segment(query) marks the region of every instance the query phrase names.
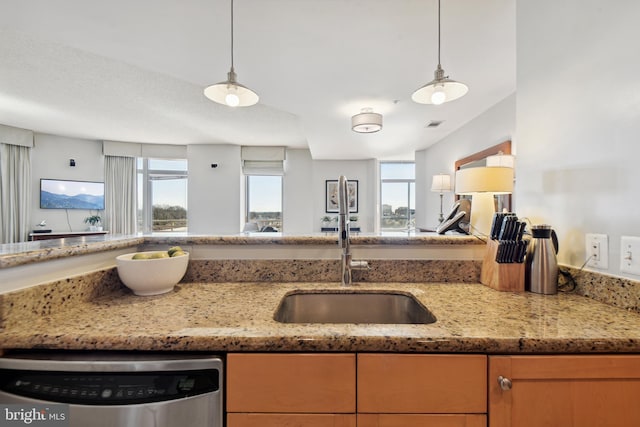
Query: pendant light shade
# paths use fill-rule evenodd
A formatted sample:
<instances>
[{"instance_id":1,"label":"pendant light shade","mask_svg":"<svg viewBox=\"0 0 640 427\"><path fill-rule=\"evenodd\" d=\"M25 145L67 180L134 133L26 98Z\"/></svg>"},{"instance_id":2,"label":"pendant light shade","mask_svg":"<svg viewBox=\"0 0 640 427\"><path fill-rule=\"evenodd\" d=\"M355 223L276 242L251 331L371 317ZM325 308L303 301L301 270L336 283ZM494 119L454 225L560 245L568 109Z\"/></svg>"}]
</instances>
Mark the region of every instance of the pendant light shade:
<instances>
[{"instance_id":1,"label":"pendant light shade","mask_svg":"<svg viewBox=\"0 0 640 427\"><path fill-rule=\"evenodd\" d=\"M215 102L232 107L240 106L241 107L254 105L258 102L259 98L255 92L248 88L236 82L236 74L232 68L228 73L228 80L207 87L204 91L205 96Z\"/></svg>"},{"instance_id":2,"label":"pendant light shade","mask_svg":"<svg viewBox=\"0 0 640 427\"><path fill-rule=\"evenodd\" d=\"M434 79L425 85L416 90L412 95L412 100L417 103L438 105L450 101L454 100L463 96L468 92L468 88L465 84L449 79L449 77L444 75L444 71L441 66L440 61L440 47L441 43L440 38L440 0L438 0L438 64L434 74Z\"/></svg>"},{"instance_id":3,"label":"pendant light shade","mask_svg":"<svg viewBox=\"0 0 640 427\"><path fill-rule=\"evenodd\" d=\"M231 68L227 75L227 80L209 86L204 89L204 95L211 100L218 103L232 107L242 107L254 105L259 101L259 97L255 92L243 85L237 82L237 76L234 67L234 1L231 0Z\"/></svg>"},{"instance_id":4,"label":"pendant light shade","mask_svg":"<svg viewBox=\"0 0 640 427\"><path fill-rule=\"evenodd\" d=\"M465 95L468 91L468 87L464 84L450 79L444 76L444 70L442 69L439 63L435 73L435 79L415 91L412 96L413 101L418 103L439 105L445 102L452 101Z\"/></svg>"}]
</instances>

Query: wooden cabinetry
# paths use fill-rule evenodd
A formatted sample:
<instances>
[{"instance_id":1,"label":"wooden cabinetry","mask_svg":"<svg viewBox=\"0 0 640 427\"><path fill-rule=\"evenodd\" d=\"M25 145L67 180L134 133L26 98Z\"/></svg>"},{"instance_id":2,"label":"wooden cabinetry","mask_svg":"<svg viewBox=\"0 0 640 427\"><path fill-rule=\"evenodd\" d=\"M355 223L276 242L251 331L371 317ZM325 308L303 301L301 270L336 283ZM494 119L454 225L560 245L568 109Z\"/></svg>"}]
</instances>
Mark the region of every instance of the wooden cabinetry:
<instances>
[{"instance_id":1,"label":"wooden cabinetry","mask_svg":"<svg viewBox=\"0 0 640 427\"><path fill-rule=\"evenodd\" d=\"M486 415L474 414L357 414L357 427L486 427Z\"/></svg>"},{"instance_id":2,"label":"wooden cabinetry","mask_svg":"<svg viewBox=\"0 0 640 427\"><path fill-rule=\"evenodd\" d=\"M486 384L487 366L487 357L482 355L428 355L358 354L358 427L475 427L486 426L487 390Z\"/></svg>"},{"instance_id":3,"label":"wooden cabinetry","mask_svg":"<svg viewBox=\"0 0 640 427\"><path fill-rule=\"evenodd\" d=\"M356 427L356 360L354 354L229 354L227 358L227 427L305 426L316 427Z\"/></svg>"},{"instance_id":4,"label":"wooden cabinetry","mask_svg":"<svg viewBox=\"0 0 640 427\"><path fill-rule=\"evenodd\" d=\"M600 427L605 426L628 427L640 425L640 356L620 355L604 355L600 356L490 356L489 361L489 427L537 427L541 426L558 427Z\"/></svg>"},{"instance_id":5,"label":"wooden cabinetry","mask_svg":"<svg viewBox=\"0 0 640 427\"><path fill-rule=\"evenodd\" d=\"M365 413L486 413L486 369L487 357L482 355L430 355L358 354L358 412Z\"/></svg>"},{"instance_id":6,"label":"wooden cabinetry","mask_svg":"<svg viewBox=\"0 0 640 427\"><path fill-rule=\"evenodd\" d=\"M390 354L229 354L227 360L227 427L486 427L488 407L488 427L598 427L605 426L628 427L640 425L640 355L507 356L457 355Z\"/></svg>"},{"instance_id":7,"label":"wooden cabinetry","mask_svg":"<svg viewBox=\"0 0 640 427\"><path fill-rule=\"evenodd\" d=\"M288 413L282 414L228 413L227 418L227 426L230 427L356 427L356 416L353 414L294 414Z\"/></svg>"},{"instance_id":8,"label":"wooden cabinetry","mask_svg":"<svg viewBox=\"0 0 640 427\"><path fill-rule=\"evenodd\" d=\"M227 358L227 427L269 427L273 426L328 427L356 427L381 427L486 427L487 389L486 385L487 357L479 355L424 355L352 354L229 354Z\"/></svg>"}]
</instances>

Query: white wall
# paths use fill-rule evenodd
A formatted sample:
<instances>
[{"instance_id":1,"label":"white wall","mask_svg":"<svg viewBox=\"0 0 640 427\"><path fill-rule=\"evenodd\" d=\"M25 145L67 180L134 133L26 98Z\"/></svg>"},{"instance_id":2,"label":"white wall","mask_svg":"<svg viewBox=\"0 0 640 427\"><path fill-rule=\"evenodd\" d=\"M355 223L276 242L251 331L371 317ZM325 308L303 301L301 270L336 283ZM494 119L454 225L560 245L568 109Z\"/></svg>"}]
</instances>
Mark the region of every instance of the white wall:
<instances>
[{"instance_id":1,"label":"white wall","mask_svg":"<svg viewBox=\"0 0 640 427\"><path fill-rule=\"evenodd\" d=\"M421 227L433 227L438 224L438 219L440 208L440 200L439 193L430 192L432 176L441 173L450 174L454 183L454 161L494 145L511 139L515 132L515 115L516 97L514 93L498 103L462 127L434 145L424 150L417 151L415 155L416 167L416 226ZM454 192L444 193L443 200L443 209L445 215L454 202ZM512 150L515 154L515 143L512 143Z\"/></svg>"},{"instance_id":2,"label":"white wall","mask_svg":"<svg viewBox=\"0 0 640 427\"><path fill-rule=\"evenodd\" d=\"M517 182L516 195L518 212L529 217L536 223L548 223L554 226L560 238L560 261L567 264L581 266L585 260L584 234L589 232L602 233L609 235L609 267L606 273L620 274L620 235L640 236L640 202L638 196L640 144L640 53L637 45L640 38L640 2L631 0L600 1L566 0L560 2L552 0L528 1L519 0L517 4ZM639 276L624 275L633 279Z\"/></svg>"},{"instance_id":3,"label":"white wall","mask_svg":"<svg viewBox=\"0 0 640 427\"><path fill-rule=\"evenodd\" d=\"M237 234L242 229L244 206L244 186L242 180L240 146L228 145L189 145L187 151L189 173L188 182L188 222L189 232L195 234ZM214 163L218 163L217 169L210 166Z\"/></svg>"},{"instance_id":4,"label":"white wall","mask_svg":"<svg viewBox=\"0 0 640 427\"><path fill-rule=\"evenodd\" d=\"M312 180L313 186L310 191L313 196L314 216L314 226L313 231L320 231L321 225L321 216L334 216L338 213L325 213L325 180L338 180L340 175L345 175L349 181L358 181L358 212L359 224L363 232L370 232L375 230L375 214L377 206L377 187L376 183L377 169L377 162L373 160L315 160L313 164Z\"/></svg>"},{"instance_id":5,"label":"white wall","mask_svg":"<svg viewBox=\"0 0 640 427\"><path fill-rule=\"evenodd\" d=\"M102 143L98 141L73 138L36 133L34 137L34 147L32 151L32 204L33 208L31 218L34 229L41 220L46 220L46 228L56 231L82 231L88 229L88 224L84 224L84 219L91 214L89 210L82 210L40 209L40 178L104 182L104 162L102 154ZM72 157L76 162L76 167L69 167L69 161ZM99 215L103 216L104 211L98 211Z\"/></svg>"},{"instance_id":6,"label":"white wall","mask_svg":"<svg viewBox=\"0 0 640 427\"><path fill-rule=\"evenodd\" d=\"M305 149L287 149L286 153L285 174L283 181L283 223L284 231L288 234L306 234L312 232L316 227L319 221L315 220L314 209L314 198L319 196L315 192L309 190L314 188L312 178L312 173L313 161L309 150Z\"/></svg>"}]
</instances>

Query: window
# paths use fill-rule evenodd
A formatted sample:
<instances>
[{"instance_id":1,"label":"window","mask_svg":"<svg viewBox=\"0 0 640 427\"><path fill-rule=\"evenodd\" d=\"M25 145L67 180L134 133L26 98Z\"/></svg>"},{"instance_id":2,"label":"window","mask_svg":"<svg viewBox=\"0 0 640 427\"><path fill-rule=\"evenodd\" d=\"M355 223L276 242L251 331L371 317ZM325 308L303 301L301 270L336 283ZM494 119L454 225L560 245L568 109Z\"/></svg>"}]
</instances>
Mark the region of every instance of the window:
<instances>
[{"instance_id":1,"label":"window","mask_svg":"<svg viewBox=\"0 0 640 427\"><path fill-rule=\"evenodd\" d=\"M246 175L246 214L245 218L247 223L257 223L258 230L267 231L282 231L282 176L272 175Z\"/></svg>"},{"instance_id":2,"label":"window","mask_svg":"<svg viewBox=\"0 0 640 427\"><path fill-rule=\"evenodd\" d=\"M146 233L153 232L187 232L187 160L172 160L145 158L137 158L138 176L138 229Z\"/></svg>"},{"instance_id":3,"label":"window","mask_svg":"<svg viewBox=\"0 0 640 427\"><path fill-rule=\"evenodd\" d=\"M380 227L382 231L405 230L415 227L415 164L412 162L384 162L380 164L381 190L380 201L381 199L381 218Z\"/></svg>"}]
</instances>

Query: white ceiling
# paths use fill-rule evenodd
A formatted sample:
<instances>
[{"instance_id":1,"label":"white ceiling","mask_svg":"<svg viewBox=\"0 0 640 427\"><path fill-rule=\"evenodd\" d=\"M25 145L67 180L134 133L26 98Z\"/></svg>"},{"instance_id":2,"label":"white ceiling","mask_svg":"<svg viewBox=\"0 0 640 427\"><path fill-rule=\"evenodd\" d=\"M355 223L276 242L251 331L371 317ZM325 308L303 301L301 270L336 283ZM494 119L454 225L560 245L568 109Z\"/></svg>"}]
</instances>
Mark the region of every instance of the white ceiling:
<instances>
[{"instance_id":1,"label":"white ceiling","mask_svg":"<svg viewBox=\"0 0 640 427\"><path fill-rule=\"evenodd\" d=\"M112 0L99 2L83 0L0 0L0 123L52 134L91 139L180 144L282 145L309 149L315 159L412 159L415 150L428 147L515 91L515 0L442 0L442 67L451 78L465 83L471 88L464 98L439 106L412 103L411 92L431 80L437 64L437 0L235 0L235 66L239 81L261 95L257 106L233 109L210 102L201 91L208 85L225 80L230 66L230 0ZM358 134L350 130L350 117L367 106L384 115L384 128L376 134ZM445 121L436 129L424 128L432 119Z\"/></svg>"}]
</instances>

